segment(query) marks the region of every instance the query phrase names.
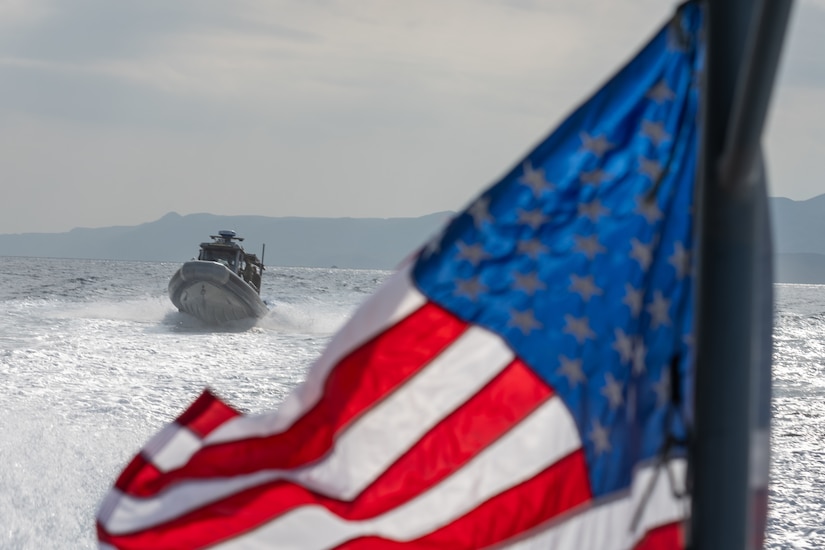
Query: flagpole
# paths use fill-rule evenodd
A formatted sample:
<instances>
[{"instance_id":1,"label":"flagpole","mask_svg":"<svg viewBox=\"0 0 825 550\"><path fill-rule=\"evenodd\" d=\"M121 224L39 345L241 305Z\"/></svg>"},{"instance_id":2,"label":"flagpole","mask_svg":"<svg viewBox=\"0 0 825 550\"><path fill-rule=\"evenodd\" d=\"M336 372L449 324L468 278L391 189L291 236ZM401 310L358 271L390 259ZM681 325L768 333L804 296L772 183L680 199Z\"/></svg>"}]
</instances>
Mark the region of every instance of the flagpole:
<instances>
[{"instance_id":1,"label":"flagpole","mask_svg":"<svg viewBox=\"0 0 825 550\"><path fill-rule=\"evenodd\" d=\"M791 6L791 0L708 0L707 5L707 51L703 101L703 131L699 172L699 243L696 334L695 421L691 446L692 506L688 545L694 550L760 548L763 542L769 462L770 378L772 315L772 248L761 137Z\"/></svg>"}]
</instances>

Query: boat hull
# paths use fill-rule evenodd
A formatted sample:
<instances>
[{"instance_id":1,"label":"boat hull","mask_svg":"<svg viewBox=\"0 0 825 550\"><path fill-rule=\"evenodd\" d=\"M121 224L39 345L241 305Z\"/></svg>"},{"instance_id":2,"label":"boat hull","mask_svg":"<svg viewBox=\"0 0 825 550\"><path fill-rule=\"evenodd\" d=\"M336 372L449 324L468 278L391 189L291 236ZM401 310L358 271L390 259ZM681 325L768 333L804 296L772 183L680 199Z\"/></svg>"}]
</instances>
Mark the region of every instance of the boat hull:
<instances>
[{"instance_id":1,"label":"boat hull","mask_svg":"<svg viewBox=\"0 0 825 550\"><path fill-rule=\"evenodd\" d=\"M169 298L179 310L210 324L218 324L226 322L265 316L269 311L256 291L240 277L222 264L210 261L193 260L183 264L171 278L168 287Z\"/></svg>"}]
</instances>

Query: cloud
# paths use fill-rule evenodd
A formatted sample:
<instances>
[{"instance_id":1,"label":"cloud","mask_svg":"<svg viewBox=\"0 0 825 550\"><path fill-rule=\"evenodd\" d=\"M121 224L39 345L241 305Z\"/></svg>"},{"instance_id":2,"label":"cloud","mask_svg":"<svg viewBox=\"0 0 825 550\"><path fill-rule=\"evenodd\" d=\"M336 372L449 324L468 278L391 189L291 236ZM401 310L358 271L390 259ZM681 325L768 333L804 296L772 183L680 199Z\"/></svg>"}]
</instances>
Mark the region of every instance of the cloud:
<instances>
[{"instance_id":1,"label":"cloud","mask_svg":"<svg viewBox=\"0 0 825 550\"><path fill-rule=\"evenodd\" d=\"M520 3L455 1L447 3L431 0L406 3L390 3L372 0L341 2L256 2L245 0L228 5L212 2L164 2L114 3L103 0L85 0L69 6L63 3L60 10L4 40L2 66L54 72L66 77L106 76L157 92L216 100L270 101L274 106L285 102L294 109L308 102L372 100L375 95L417 96L422 91L435 94L502 93L561 80L557 75L575 73L595 59L606 58L615 63L614 54L599 47L610 40L611 29L588 30L588 17L598 9L617 15L616 29L622 24L626 10L610 9L612 2L584 3L576 9L535 9L527 13Z\"/></svg>"},{"instance_id":2,"label":"cloud","mask_svg":"<svg viewBox=\"0 0 825 550\"><path fill-rule=\"evenodd\" d=\"M49 3L42 0L4 0L0 5L0 28L7 30L15 26L30 24L48 17L53 11L49 5Z\"/></svg>"},{"instance_id":3,"label":"cloud","mask_svg":"<svg viewBox=\"0 0 825 550\"><path fill-rule=\"evenodd\" d=\"M822 33L825 28L825 0L805 2L797 5L793 11L786 38L778 81L781 86L794 87L825 88L825 65L822 55L825 50Z\"/></svg>"},{"instance_id":4,"label":"cloud","mask_svg":"<svg viewBox=\"0 0 825 550\"><path fill-rule=\"evenodd\" d=\"M512 2L457 0L447 3L430 0L398 4L373 0L304 2L243 0L231 3L146 1L121 5L104 0L82 0L71 5L52 3L50 16L23 27L24 32L4 38L0 70L12 84L0 93L0 109L113 125L157 126L173 131L240 131L268 124L298 136L316 134L318 125L374 132L393 125L424 130L445 120L484 116L489 111L522 117L558 118L616 68L615 38L622 35L628 53L644 39L621 30L626 21L655 5L652 1L617 8L610 2L586 2L558 6ZM590 18L606 10L614 24L593 30ZM668 14L647 15L651 23L635 27L654 28Z\"/></svg>"},{"instance_id":5,"label":"cloud","mask_svg":"<svg viewBox=\"0 0 825 550\"><path fill-rule=\"evenodd\" d=\"M418 215L462 207L612 74L672 12L674 5L657 1L418 0L410 3L381 0L196 0L121 2L106 0L8 0L0 6L0 144L0 177L15 184L15 203L0 211L0 232L43 227L54 229L149 221L173 209L182 213L215 210L212 197L237 184L256 201L220 205L241 212L267 215L374 216ZM824 63L816 57L825 0L800 2L794 14L767 141L774 193L799 199L814 194L816 179L802 152L825 143L810 122L821 115ZM44 190L63 204L43 204L36 191ZM73 196L83 199L66 209Z\"/></svg>"}]
</instances>

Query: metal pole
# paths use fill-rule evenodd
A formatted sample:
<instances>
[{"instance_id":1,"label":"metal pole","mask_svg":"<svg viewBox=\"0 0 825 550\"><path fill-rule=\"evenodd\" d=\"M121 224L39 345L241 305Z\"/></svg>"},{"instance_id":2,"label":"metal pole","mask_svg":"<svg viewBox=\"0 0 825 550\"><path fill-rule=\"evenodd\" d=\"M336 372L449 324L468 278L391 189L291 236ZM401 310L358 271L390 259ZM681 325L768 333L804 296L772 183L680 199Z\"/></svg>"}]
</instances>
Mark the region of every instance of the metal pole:
<instances>
[{"instance_id":1,"label":"metal pole","mask_svg":"<svg viewBox=\"0 0 825 550\"><path fill-rule=\"evenodd\" d=\"M791 4L791 0L711 0L707 2L707 59L705 79L702 148L700 164L697 308L697 344L694 436L690 448L693 485L689 545L693 550L761 548L764 526L767 478L772 314L772 275L771 248L765 177L760 148L761 135Z\"/></svg>"},{"instance_id":2,"label":"metal pole","mask_svg":"<svg viewBox=\"0 0 825 550\"><path fill-rule=\"evenodd\" d=\"M793 0L780 0L768 1L762 0L758 6L753 23L753 31L749 33L745 54L749 62L741 67L729 120L722 160L720 179L722 185L741 185L754 182L760 172L756 167L760 165L759 159L762 131L767 114L785 34Z\"/></svg>"}]
</instances>

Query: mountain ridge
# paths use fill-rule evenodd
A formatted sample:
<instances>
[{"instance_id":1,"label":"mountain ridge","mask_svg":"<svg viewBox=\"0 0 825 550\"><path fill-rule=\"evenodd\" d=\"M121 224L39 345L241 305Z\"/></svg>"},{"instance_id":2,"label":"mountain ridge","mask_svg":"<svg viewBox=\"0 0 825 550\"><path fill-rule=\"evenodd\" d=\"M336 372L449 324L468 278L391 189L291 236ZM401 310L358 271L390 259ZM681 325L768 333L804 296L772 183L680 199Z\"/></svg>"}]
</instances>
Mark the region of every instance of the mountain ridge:
<instances>
[{"instance_id":1,"label":"mountain ridge","mask_svg":"<svg viewBox=\"0 0 825 550\"><path fill-rule=\"evenodd\" d=\"M0 256L26 256L39 257L181 262L197 256L199 244L222 229L232 229L245 239L243 243L248 252L264 253L266 264L283 266L324 267L332 266L355 268L392 269L445 223L455 213L441 212L413 218L344 218L273 217L248 215L230 216L201 213L182 215L171 212L154 221L132 226L115 226L100 228L77 227L62 233L21 233L0 235Z\"/></svg>"},{"instance_id":2,"label":"mountain ridge","mask_svg":"<svg viewBox=\"0 0 825 550\"><path fill-rule=\"evenodd\" d=\"M372 269L392 269L439 230L456 213L444 211L423 216L402 218L302 217L272 217L257 215L226 216L207 213L181 214L170 212L156 220L132 226L113 226L101 228L77 227L62 233L30 233L0 234L0 256L17 256L182 262L196 256L199 244L221 229L232 229L245 238L244 246L249 252L264 253L267 265L311 267L337 267ZM780 197L769 198L772 225L776 282L825 284L825 194L801 201Z\"/></svg>"}]
</instances>

